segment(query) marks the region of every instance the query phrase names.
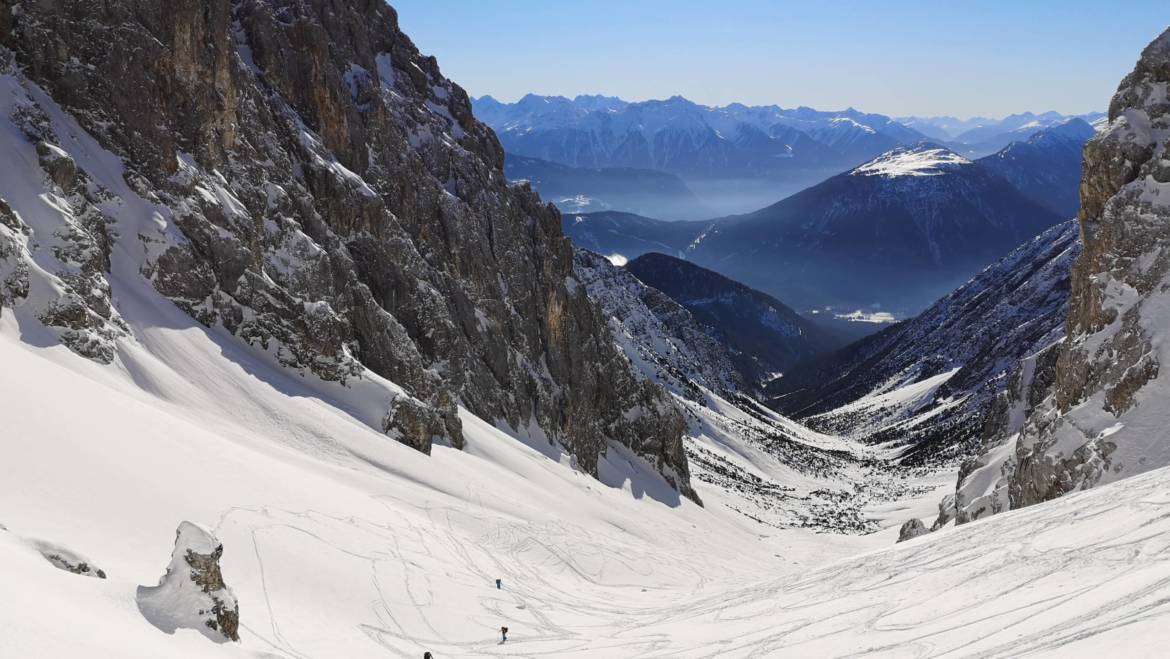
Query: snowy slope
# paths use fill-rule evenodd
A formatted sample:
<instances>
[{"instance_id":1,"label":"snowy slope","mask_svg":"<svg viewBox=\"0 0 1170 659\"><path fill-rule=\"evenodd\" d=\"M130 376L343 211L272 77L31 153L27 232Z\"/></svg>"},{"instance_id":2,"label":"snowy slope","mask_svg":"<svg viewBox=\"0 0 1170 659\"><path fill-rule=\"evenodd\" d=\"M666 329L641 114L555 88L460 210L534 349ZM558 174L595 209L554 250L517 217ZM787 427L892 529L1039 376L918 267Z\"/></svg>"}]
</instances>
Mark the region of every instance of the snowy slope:
<instances>
[{"instance_id":1,"label":"snowy slope","mask_svg":"<svg viewBox=\"0 0 1170 659\"><path fill-rule=\"evenodd\" d=\"M1123 655L1147 655L1165 643L1170 575L1165 508L1170 502L1170 474L1164 469L1098 490L851 558L842 556L868 546L783 531L765 541L686 501L677 508L607 488L466 415L468 451L440 448L428 459L332 412L265 388L239 370L235 382L279 410L248 431L141 391L127 376L79 359L60 348L35 348L17 341L8 321L0 338L0 357L26 377L0 379L0 396L17 410L5 435L32 440L8 443L0 475L0 551L7 595L0 602L0 655L71 657L315 657L447 656L836 656L863 651L879 656L1093 656L1104 647ZM241 645L215 645L190 629L167 636L140 617L133 598L137 584L153 584L165 566L175 527L182 518L212 525L225 546L224 574L241 602ZM74 575L54 568L30 547L30 538L46 539L87 554L109 574L106 581ZM304 425L326 426L347 453L315 457L280 446L277 436ZM212 350L216 345L189 330L171 333ZM511 628L507 645L499 645L496 630L503 623ZM60 414L61 400L71 401L77 414Z\"/></svg>"}]
</instances>

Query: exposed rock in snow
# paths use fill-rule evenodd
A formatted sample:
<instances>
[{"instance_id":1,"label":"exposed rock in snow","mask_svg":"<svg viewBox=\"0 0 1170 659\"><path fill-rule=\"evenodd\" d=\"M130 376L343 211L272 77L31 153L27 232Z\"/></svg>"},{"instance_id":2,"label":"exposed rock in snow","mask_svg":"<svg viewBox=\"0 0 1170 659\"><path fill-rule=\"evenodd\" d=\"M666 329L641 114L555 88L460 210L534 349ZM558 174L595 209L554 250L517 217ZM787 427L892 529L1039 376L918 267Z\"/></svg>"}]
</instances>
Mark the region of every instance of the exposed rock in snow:
<instances>
[{"instance_id":1,"label":"exposed rock in snow","mask_svg":"<svg viewBox=\"0 0 1170 659\"><path fill-rule=\"evenodd\" d=\"M1054 382L1056 364L1062 344L1058 342L1042 348L1034 354L1025 357L1009 376L1007 390L1000 393L988 412L982 433L978 457L968 460L960 469L956 491L952 499L957 524L961 524L1009 509L1009 484L1016 465L1014 442L1021 432L1028 417L1047 396Z\"/></svg>"},{"instance_id":2,"label":"exposed rock in snow","mask_svg":"<svg viewBox=\"0 0 1170 659\"><path fill-rule=\"evenodd\" d=\"M106 573L94 565L87 559L62 547L43 542L35 542L34 545L49 562L60 569L80 575L106 579Z\"/></svg>"},{"instance_id":3,"label":"exposed rock in snow","mask_svg":"<svg viewBox=\"0 0 1170 659\"><path fill-rule=\"evenodd\" d=\"M87 557L60 544L36 538L23 538L13 534L17 541L30 547L56 568L78 575L102 579L106 579L106 573ZM9 531L4 525L0 523L0 531Z\"/></svg>"},{"instance_id":4,"label":"exposed rock in snow","mask_svg":"<svg viewBox=\"0 0 1170 659\"><path fill-rule=\"evenodd\" d=\"M945 526L955 519L956 515L956 497L953 495L947 495L938 503L938 516L932 525L930 530L935 531Z\"/></svg>"},{"instance_id":5,"label":"exposed rock in snow","mask_svg":"<svg viewBox=\"0 0 1170 659\"><path fill-rule=\"evenodd\" d=\"M920 519L914 518L904 523L900 528L899 535L897 542L903 542L930 533L924 525Z\"/></svg>"},{"instance_id":6,"label":"exposed rock in snow","mask_svg":"<svg viewBox=\"0 0 1170 659\"><path fill-rule=\"evenodd\" d=\"M138 607L145 617L155 626L168 633L173 633L180 628L196 629L215 642L239 641L239 607L234 594L224 582L219 563L224 547L210 530L185 520L179 525L170 563L155 587L139 586L137 593Z\"/></svg>"}]
</instances>

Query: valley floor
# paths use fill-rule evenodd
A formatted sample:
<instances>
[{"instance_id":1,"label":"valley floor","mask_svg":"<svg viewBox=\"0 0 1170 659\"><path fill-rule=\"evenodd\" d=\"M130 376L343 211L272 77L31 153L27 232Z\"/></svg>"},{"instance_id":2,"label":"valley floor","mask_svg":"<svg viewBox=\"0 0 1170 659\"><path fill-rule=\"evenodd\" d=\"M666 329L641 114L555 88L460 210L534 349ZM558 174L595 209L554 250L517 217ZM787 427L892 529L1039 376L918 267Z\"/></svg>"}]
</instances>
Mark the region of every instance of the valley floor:
<instances>
[{"instance_id":1,"label":"valley floor","mask_svg":"<svg viewBox=\"0 0 1170 659\"><path fill-rule=\"evenodd\" d=\"M898 524L913 514L929 520L944 474L909 483L903 500L876 500L862 512L884 530L861 536L761 525L734 511L726 491L697 480L704 509L654 485L640 468L611 451L599 484L546 445L488 425L465 412L466 452L437 447L430 458L390 441L293 376L272 369L222 335L191 325L137 326L118 367L100 367L40 340L17 313L0 316L0 394L5 416L0 486L0 552L5 595L0 602L0 657L262 657L469 656L724 657L751 656L1087 656L1102 651L1151 654L1165 638L1170 596L1170 472L1162 470L1055 502L893 546ZM137 610L135 588L156 583L166 565L178 523L187 519L212 527L224 543L223 574L240 601L242 643L218 646L190 629L169 635L153 627ZM103 581L58 570L40 555L45 543L84 555L109 576ZM510 627L508 643L499 643L499 626Z\"/></svg>"}]
</instances>

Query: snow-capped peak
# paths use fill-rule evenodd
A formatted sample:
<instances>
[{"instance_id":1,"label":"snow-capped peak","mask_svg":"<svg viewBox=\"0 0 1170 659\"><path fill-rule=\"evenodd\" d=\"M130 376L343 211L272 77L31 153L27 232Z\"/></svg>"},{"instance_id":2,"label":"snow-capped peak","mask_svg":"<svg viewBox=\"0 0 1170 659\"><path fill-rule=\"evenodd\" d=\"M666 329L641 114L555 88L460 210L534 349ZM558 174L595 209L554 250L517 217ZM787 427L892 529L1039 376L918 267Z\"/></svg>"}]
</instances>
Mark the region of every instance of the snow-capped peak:
<instances>
[{"instance_id":1,"label":"snow-capped peak","mask_svg":"<svg viewBox=\"0 0 1170 659\"><path fill-rule=\"evenodd\" d=\"M851 118L841 116L843 117L835 117L830 120L830 125L837 127L844 126L862 130L864 132L872 134L877 134L876 130L869 126L861 123Z\"/></svg>"},{"instance_id":2,"label":"snow-capped peak","mask_svg":"<svg viewBox=\"0 0 1170 659\"><path fill-rule=\"evenodd\" d=\"M947 149L935 146L925 145L913 148L898 148L887 152L851 171L850 175L895 177L912 176L933 176L940 175L959 166L970 165L971 161Z\"/></svg>"}]
</instances>

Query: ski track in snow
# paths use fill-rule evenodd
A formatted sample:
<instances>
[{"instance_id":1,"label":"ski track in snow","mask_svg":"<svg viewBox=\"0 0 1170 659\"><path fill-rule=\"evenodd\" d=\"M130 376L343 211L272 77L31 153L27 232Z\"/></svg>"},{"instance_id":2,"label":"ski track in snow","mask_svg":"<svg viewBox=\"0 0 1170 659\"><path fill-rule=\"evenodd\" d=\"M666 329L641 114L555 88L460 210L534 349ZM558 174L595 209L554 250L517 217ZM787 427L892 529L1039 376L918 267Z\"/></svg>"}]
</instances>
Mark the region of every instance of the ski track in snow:
<instances>
[{"instance_id":1,"label":"ski track in snow","mask_svg":"<svg viewBox=\"0 0 1170 659\"><path fill-rule=\"evenodd\" d=\"M692 589L670 592L671 606L641 595L636 584L604 583L604 571L576 564L572 556L589 546L557 545L552 539L563 527L537 528L501 522L474 547L464 545L450 527L450 516L471 515L470 506L421 509L434 525L393 530L307 512L231 510L221 522L220 534L240 526L251 531L260 563L261 532L292 531L281 539L281 553L292 551L306 539L365 562L370 573L372 610L383 626L362 625L364 633L391 651L402 652L420 642L447 655L718 657L791 652L807 656L1026 656L1043 651L1061 652L1065 645L1170 615L1170 517L1165 473L1130 484L1121 507L1110 488L1072 497L1047 507L1026 510L822 568L804 576L767 580L762 584L704 595L706 583L696 574ZM510 620L514 639L497 649L485 648L481 639L449 643L430 620L447 612L435 607L428 560L464 568L444 578L484 592L474 597L481 611L467 622L490 638L497 620ZM532 568L525 554L535 547L559 556L558 571L580 581L574 587ZM384 537L387 547L361 551L328 541L343 531ZM683 549L660 554L657 560L685 564L695 559ZM321 656L301 652L274 633L273 645L293 656ZM506 590L489 588L496 577L503 577ZM680 635L695 639L693 644L679 645ZM398 598L386 596L397 585ZM399 578L379 574L382 567ZM265 635L248 624L249 633Z\"/></svg>"}]
</instances>

